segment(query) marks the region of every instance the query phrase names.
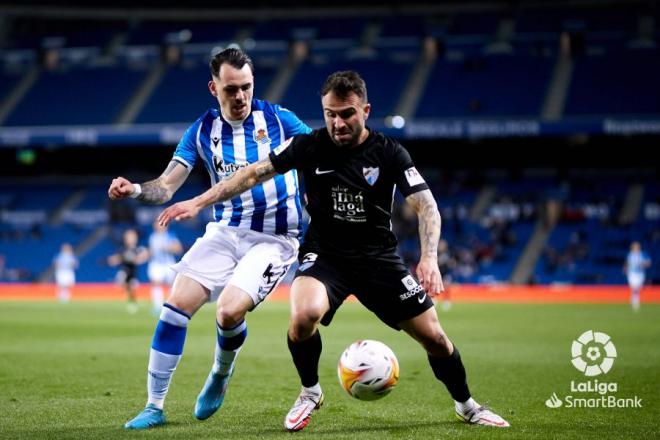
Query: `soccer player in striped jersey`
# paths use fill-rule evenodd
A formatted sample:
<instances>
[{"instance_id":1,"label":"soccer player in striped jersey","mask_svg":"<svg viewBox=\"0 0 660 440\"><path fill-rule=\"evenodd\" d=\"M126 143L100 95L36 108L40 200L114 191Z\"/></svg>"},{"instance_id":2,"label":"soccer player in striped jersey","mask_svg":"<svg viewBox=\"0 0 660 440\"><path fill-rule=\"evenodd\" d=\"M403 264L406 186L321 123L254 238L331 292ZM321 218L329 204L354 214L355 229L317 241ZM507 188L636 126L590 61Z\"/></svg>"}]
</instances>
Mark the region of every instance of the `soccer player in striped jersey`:
<instances>
[{"instance_id":1,"label":"soccer player in striped jersey","mask_svg":"<svg viewBox=\"0 0 660 440\"><path fill-rule=\"evenodd\" d=\"M631 293L631 297L630 300L633 311L637 312L640 308L640 292L645 280L645 270L651 266L651 261L647 254L642 251L640 243L635 241L630 244L630 251L627 255L624 265L624 271L626 274Z\"/></svg>"},{"instance_id":2,"label":"soccer player in striped jersey","mask_svg":"<svg viewBox=\"0 0 660 440\"><path fill-rule=\"evenodd\" d=\"M214 363L197 400L194 412L196 418L203 420L215 413L223 402L228 382L234 370L235 359L247 336L246 313L259 305L281 280L296 258L302 225L302 215L296 171L292 171L263 182L227 201L213 205L214 221L208 224L205 233L173 268L177 273L170 296L163 307L151 346L147 379L148 399L146 409L124 425L128 429L145 429L164 424L163 404L173 374L182 354L188 322L197 310L208 301L217 301L217 339ZM113 180L108 191L111 200L132 197L149 204L161 204L167 202L183 183L196 162L200 159L209 174L212 185L231 177L236 171L260 160L266 159L271 151L289 137L312 131L295 114L277 105L253 98L253 64L249 57L239 49L229 48L215 55L210 62L212 76L208 90L218 99L219 109L210 109L188 128L180 142L171 161L161 176L154 180L137 185L120 176Z\"/></svg>"},{"instance_id":3,"label":"soccer player in striped jersey","mask_svg":"<svg viewBox=\"0 0 660 440\"><path fill-rule=\"evenodd\" d=\"M67 243L62 243L60 251L54 259L55 275L55 279L57 287L57 297L60 302L65 303L69 301L71 288L75 285L75 270L78 266L78 260L75 255L71 244Z\"/></svg>"}]
</instances>

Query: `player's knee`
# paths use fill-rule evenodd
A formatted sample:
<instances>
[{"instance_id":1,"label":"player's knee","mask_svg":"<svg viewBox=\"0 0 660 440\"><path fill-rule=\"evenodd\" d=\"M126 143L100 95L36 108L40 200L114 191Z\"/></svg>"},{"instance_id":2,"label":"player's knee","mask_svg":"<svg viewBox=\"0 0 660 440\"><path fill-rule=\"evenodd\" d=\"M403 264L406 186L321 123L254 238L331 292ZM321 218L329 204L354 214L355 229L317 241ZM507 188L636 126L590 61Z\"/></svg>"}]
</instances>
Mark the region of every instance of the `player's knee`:
<instances>
[{"instance_id":1,"label":"player's knee","mask_svg":"<svg viewBox=\"0 0 660 440\"><path fill-rule=\"evenodd\" d=\"M223 327L230 327L235 325L241 322L244 318L245 314L245 310L239 307L229 305L227 306L218 307L216 311L216 318L218 323Z\"/></svg>"},{"instance_id":2,"label":"player's knee","mask_svg":"<svg viewBox=\"0 0 660 440\"><path fill-rule=\"evenodd\" d=\"M289 335L293 341L304 340L311 336L314 332L323 315L321 310L314 308L304 308L292 312L289 330Z\"/></svg>"},{"instance_id":3,"label":"player's knee","mask_svg":"<svg viewBox=\"0 0 660 440\"><path fill-rule=\"evenodd\" d=\"M424 347L429 354L433 356L440 357L445 357L450 356L453 350L453 346L451 342L445 333L441 331L438 331L426 336L422 338L422 343Z\"/></svg>"},{"instance_id":4,"label":"player's knee","mask_svg":"<svg viewBox=\"0 0 660 440\"><path fill-rule=\"evenodd\" d=\"M291 322L294 326L301 327L312 327L321 320L324 312L320 307L307 306L305 307L298 307L292 310L291 317Z\"/></svg>"}]
</instances>

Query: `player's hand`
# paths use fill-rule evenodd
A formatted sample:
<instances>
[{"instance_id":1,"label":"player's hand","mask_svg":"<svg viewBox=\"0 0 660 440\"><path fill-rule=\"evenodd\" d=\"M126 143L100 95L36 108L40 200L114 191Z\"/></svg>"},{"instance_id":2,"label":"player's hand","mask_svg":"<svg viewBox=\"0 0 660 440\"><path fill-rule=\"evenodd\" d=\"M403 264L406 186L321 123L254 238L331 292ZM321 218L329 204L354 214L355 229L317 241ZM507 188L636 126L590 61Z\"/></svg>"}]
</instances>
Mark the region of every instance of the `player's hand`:
<instances>
[{"instance_id":1,"label":"player's hand","mask_svg":"<svg viewBox=\"0 0 660 440\"><path fill-rule=\"evenodd\" d=\"M131 196L135 190L133 184L128 180L122 177L118 177L113 179L110 186L108 190L108 195L110 199L114 200L118 200L126 198Z\"/></svg>"},{"instance_id":2,"label":"player's hand","mask_svg":"<svg viewBox=\"0 0 660 440\"><path fill-rule=\"evenodd\" d=\"M165 209L158 217L158 223L162 226L166 226L173 220L180 221L196 217L201 209L196 206L194 199L179 202Z\"/></svg>"},{"instance_id":3,"label":"player's hand","mask_svg":"<svg viewBox=\"0 0 660 440\"><path fill-rule=\"evenodd\" d=\"M432 257L423 256L418 263L416 270L416 274L422 286L431 297L435 296L444 290L442 279L438 266L437 259Z\"/></svg>"}]
</instances>

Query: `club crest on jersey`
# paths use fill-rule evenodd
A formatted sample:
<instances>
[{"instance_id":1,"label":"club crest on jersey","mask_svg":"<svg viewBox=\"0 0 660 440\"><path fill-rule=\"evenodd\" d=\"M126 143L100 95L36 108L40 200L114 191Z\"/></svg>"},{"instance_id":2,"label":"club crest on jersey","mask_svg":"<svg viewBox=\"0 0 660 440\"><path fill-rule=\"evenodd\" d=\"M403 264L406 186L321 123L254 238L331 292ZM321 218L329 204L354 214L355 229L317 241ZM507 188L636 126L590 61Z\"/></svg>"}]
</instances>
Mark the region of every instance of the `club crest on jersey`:
<instances>
[{"instance_id":1,"label":"club crest on jersey","mask_svg":"<svg viewBox=\"0 0 660 440\"><path fill-rule=\"evenodd\" d=\"M377 180L379 176L379 168L377 167L363 167L363 174L368 184L373 186Z\"/></svg>"},{"instance_id":2,"label":"club crest on jersey","mask_svg":"<svg viewBox=\"0 0 660 440\"><path fill-rule=\"evenodd\" d=\"M271 140L268 136L267 130L263 129L259 129L254 131L253 130L253 135L254 141L258 144L266 144L271 142Z\"/></svg>"}]
</instances>

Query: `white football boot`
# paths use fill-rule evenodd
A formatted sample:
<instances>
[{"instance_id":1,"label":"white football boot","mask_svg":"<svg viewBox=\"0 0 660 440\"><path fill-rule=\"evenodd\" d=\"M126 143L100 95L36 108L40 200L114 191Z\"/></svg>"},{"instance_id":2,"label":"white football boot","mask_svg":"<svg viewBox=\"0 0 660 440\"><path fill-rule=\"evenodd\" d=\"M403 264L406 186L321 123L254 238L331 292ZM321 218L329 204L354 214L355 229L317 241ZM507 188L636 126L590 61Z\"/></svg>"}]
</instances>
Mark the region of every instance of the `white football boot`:
<instances>
[{"instance_id":1,"label":"white football boot","mask_svg":"<svg viewBox=\"0 0 660 440\"><path fill-rule=\"evenodd\" d=\"M508 422L485 406L481 406L477 405L467 412L463 413L456 411L457 418L465 423L497 427L509 427L510 425Z\"/></svg>"},{"instance_id":2,"label":"white football boot","mask_svg":"<svg viewBox=\"0 0 660 440\"><path fill-rule=\"evenodd\" d=\"M312 412L320 408L323 404L324 396L322 392L319 394L312 394L303 387L301 392L285 419L284 425L287 430L293 432L301 430L307 426L311 418Z\"/></svg>"}]
</instances>

